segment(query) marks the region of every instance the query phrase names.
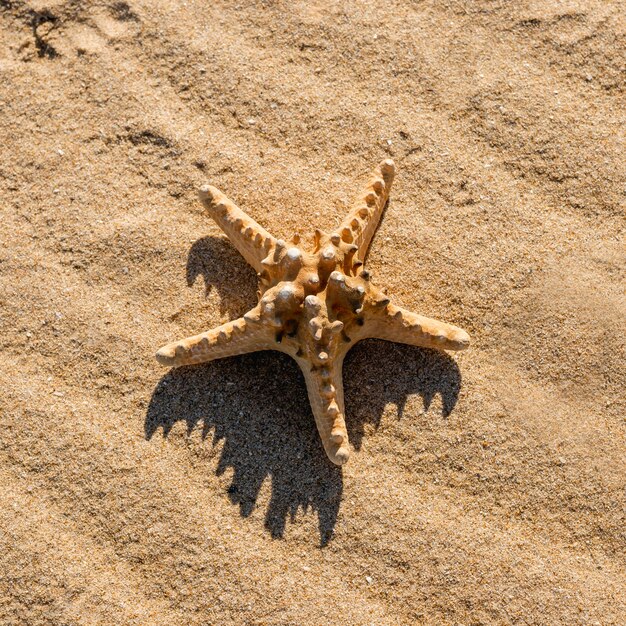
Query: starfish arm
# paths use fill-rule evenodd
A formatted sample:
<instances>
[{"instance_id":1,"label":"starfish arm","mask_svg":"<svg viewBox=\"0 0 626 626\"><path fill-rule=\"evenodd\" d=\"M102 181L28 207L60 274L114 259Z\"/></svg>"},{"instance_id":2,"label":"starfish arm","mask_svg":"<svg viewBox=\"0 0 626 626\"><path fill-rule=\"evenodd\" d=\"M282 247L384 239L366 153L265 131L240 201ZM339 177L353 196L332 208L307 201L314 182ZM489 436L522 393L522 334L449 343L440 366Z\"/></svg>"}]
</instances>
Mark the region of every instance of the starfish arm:
<instances>
[{"instance_id":1,"label":"starfish arm","mask_svg":"<svg viewBox=\"0 0 626 626\"><path fill-rule=\"evenodd\" d=\"M344 402L342 372L342 358L329 363L328 367L312 368L310 362L306 361L299 362L304 375L311 407L322 442L327 455L332 462L338 465L346 463L349 457L349 444L344 415Z\"/></svg>"},{"instance_id":2,"label":"starfish arm","mask_svg":"<svg viewBox=\"0 0 626 626\"><path fill-rule=\"evenodd\" d=\"M157 351L156 358L160 364L175 367L206 362L217 359L247 353L275 348L275 339L265 326L248 320L244 317L226 323L212 330L165 345Z\"/></svg>"},{"instance_id":3,"label":"starfish arm","mask_svg":"<svg viewBox=\"0 0 626 626\"><path fill-rule=\"evenodd\" d=\"M341 224L340 229L342 240L357 246L356 256L362 260L364 260L371 241L384 211L394 177L395 167L391 158L381 162L371 176L369 181L354 203L351 211Z\"/></svg>"},{"instance_id":4,"label":"starfish arm","mask_svg":"<svg viewBox=\"0 0 626 626\"><path fill-rule=\"evenodd\" d=\"M359 338L375 338L422 347L456 351L462 350L468 347L470 340L469 335L460 328L443 322L416 314L389 303L383 310L371 312L365 316L365 321Z\"/></svg>"},{"instance_id":5,"label":"starfish arm","mask_svg":"<svg viewBox=\"0 0 626 626\"><path fill-rule=\"evenodd\" d=\"M199 191L200 201L237 249L251 266L259 273L263 270L261 262L267 255L269 250L277 244L277 240L216 188L205 184Z\"/></svg>"}]
</instances>

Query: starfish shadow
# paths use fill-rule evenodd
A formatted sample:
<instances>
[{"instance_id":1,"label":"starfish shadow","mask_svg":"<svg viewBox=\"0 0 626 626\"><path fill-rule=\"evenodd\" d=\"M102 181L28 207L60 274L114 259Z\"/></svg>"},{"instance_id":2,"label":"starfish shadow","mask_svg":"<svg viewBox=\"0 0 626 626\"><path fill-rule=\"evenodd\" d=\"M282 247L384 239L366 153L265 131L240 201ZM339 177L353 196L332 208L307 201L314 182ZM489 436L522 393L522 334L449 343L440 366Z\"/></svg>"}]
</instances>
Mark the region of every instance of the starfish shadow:
<instances>
[{"instance_id":1,"label":"starfish shadow","mask_svg":"<svg viewBox=\"0 0 626 626\"><path fill-rule=\"evenodd\" d=\"M201 275L205 284L205 295L208 296L214 286L220 294L220 313L235 318L240 316L250 308L250 303L256 300L257 281L254 270L245 261L229 241L220 237L206 236L195 241L190 250L188 256L186 270L187 285L191 287Z\"/></svg>"},{"instance_id":2,"label":"starfish shadow","mask_svg":"<svg viewBox=\"0 0 626 626\"><path fill-rule=\"evenodd\" d=\"M247 517L254 511L264 480L271 480L271 493L264 524L273 538L283 538L288 518L294 521L299 510L317 513L321 545L325 546L331 539L339 511L343 487L342 470L329 462L323 449L308 402L306 388L301 374L291 358L278 352L267 351L228 358L201 365L172 369L160 380L152 395L145 420L145 437L150 440L160 427L165 439L177 421L186 422L188 434L200 426L204 439L212 435L212 445L224 442L217 468L218 477L231 467L234 472L228 490L230 501L238 507L242 516ZM348 354L344 368L348 429L353 446L359 450L367 423L377 428L386 404L396 403L400 417L407 397L412 394L420 394L427 409L437 393L441 396L443 415L448 416L456 402L461 382L460 372L454 360L444 353L376 340L359 342Z\"/></svg>"},{"instance_id":3,"label":"starfish shadow","mask_svg":"<svg viewBox=\"0 0 626 626\"><path fill-rule=\"evenodd\" d=\"M386 405L393 402L397 407L401 419L408 396L418 394L421 398L427 411L436 395L440 395L443 416L448 417L456 405L461 385L461 373L455 360L445 352L371 339L357 343L347 356L344 365L344 387L346 402L346 420L350 440L355 449L360 449L366 424L372 424L377 430Z\"/></svg>"},{"instance_id":4,"label":"starfish shadow","mask_svg":"<svg viewBox=\"0 0 626 626\"><path fill-rule=\"evenodd\" d=\"M217 469L218 476L232 467L233 475L228 491L231 502L239 506L240 514L246 518L254 510L262 486L267 477L271 482L271 493L264 524L273 537L282 538L288 519L294 520L299 510L316 512L318 519L321 546L326 545L332 536L339 509L343 486L341 470L327 460L310 411L303 378L292 358L277 352L260 352L221 360L205 364L171 370L159 382L151 398L145 421L145 435L149 440L161 426L165 438L176 422L186 421L188 432L200 426L205 439L212 434L213 444L224 441Z\"/></svg>"},{"instance_id":5,"label":"starfish shadow","mask_svg":"<svg viewBox=\"0 0 626 626\"><path fill-rule=\"evenodd\" d=\"M264 480L271 480L271 493L264 524L273 538L283 537L288 519L294 520L299 510L317 513L321 545L325 546L331 539L339 511L343 487L342 470L327 459L310 410L303 376L291 358L278 352L267 351L218 360L205 364L170 370L158 383L151 398L145 420L145 437L150 440L160 427L166 438L176 422L185 421L188 433L201 426L204 439L212 434L213 446L224 440L217 467L218 477L231 467L234 473L228 491L231 502L237 505L243 518L254 511ZM352 445L359 450L368 423L377 428L386 404L395 403L401 416L408 395L420 394L427 409L437 393L441 396L444 417L450 414L456 403L461 383L460 372L454 360L445 353L377 340L360 341L349 353L344 364L344 382L348 431ZM213 286L219 291L224 312L235 318L250 307L256 286L253 272L229 242L216 237L205 237L192 244L187 263L187 281L190 286L202 274L208 292Z\"/></svg>"}]
</instances>

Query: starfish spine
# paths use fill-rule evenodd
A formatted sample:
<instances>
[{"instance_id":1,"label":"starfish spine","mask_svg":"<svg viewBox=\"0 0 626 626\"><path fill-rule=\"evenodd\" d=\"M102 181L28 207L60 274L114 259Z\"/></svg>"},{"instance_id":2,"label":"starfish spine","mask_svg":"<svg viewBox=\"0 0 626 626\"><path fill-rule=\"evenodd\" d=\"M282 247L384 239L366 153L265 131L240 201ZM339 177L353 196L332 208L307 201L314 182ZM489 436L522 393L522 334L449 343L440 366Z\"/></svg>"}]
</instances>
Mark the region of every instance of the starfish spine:
<instances>
[{"instance_id":1,"label":"starfish spine","mask_svg":"<svg viewBox=\"0 0 626 626\"><path fill-rule=\"evenodd\" d=\"M221 358L258 351L272 349L274 341L268 337L263 327L242 317L236 320L228 322L212 330L168 344L159 349L156 355L158 362L166 366L178 366L202 363Z\"/></svg>"},{"instance_id":2,"label":"starfish spine","mask_svg":"<svg viewBox=\"0 0 626 626\"><path fill-rule=\"evenodd\" d=\"M356 244L356 251L359 258L364 259L374 234L382 217L389 195L395 172L395 167L392 159L387 159L379 164L365 187L354 202L353 207L340 226L341 237L344 242Z\"/></svg>"},{"instance_id":3,"label":"starfish spine","mask_svg":"<svg viewBox=\"0 0 626 626\"><path fill-rule=\"evenodd\" d=\"M199 189L199 199L211 216L225 233L233 244L251 266L258 272L262 271L261 262L271 248L276 246L277 240L273 237L255 221L240 209L219 190L209 185L205 185Z\"/></svg>"}]
</instances>

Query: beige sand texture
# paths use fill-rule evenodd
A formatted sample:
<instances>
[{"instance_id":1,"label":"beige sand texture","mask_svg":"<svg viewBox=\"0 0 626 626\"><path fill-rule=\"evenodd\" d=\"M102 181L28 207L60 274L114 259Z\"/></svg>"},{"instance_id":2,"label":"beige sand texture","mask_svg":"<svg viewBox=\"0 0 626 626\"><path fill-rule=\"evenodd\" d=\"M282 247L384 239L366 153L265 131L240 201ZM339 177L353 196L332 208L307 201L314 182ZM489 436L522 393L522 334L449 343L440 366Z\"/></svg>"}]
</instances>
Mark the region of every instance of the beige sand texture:
<instances>
[{"instance_id":1,"label":"beige sand texture","mask_svg":"<svg viewBox=\"0 0 626 626\"><path fill-rule=\"evenodd\" d=\"M624 195L626 189L624 134L626 43L625 4L607 0L390 0L386 2L105 0L96 2L0 0L0 625L186 624L353 625L626 624ZM256 303L256 275L196 199L199 186L212 183L276 237L308 236L315 226L332 233L374 165L387 157L397 164L391 201L371 246L368 269L399 305L468 330L473 345L457 356L373 339L359 343L344 360L346 420L353 452L342 469L329 462L317 433L302 375L288 355L265 351L167 371L153 359L157 347L239 317Z\"/></svg>"}]
</instances>

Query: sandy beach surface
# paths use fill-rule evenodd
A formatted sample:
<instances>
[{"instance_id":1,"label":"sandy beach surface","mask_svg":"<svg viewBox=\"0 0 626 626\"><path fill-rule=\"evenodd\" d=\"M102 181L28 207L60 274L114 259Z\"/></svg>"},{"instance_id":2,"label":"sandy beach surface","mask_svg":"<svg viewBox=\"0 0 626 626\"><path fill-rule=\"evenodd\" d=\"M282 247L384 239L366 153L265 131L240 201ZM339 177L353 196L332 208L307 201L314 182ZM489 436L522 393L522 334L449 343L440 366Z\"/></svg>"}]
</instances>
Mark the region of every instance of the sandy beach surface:
<instances>
[{"instance_id":1,"label":"sandy beach surface","mask_svg":"<svg viewBox=\"0 0 626 626\"><path fill-rule=\"evenodd\" d=\"M0 0L0 623L8 625L409 625L622 625L626 623L625 266L624 255L626 4L607 0L428 0L348 1ZM329 464L317 434L301 374L293 361L278 352L262 352L168 372L154 360L157 347L239 316L256 302L255 275L197 202L197 187L209 181L274 234L287 240L296 231L309 241L315 226L331 232L374 165L390 156L398 168L390 203L369 254L372 279L406 308L462 326L472 335L472 347L457 356L380 341L361 342L349 353L344 370L348 427L354 451L343 470Z\"/></svg>"}]
</instances>

